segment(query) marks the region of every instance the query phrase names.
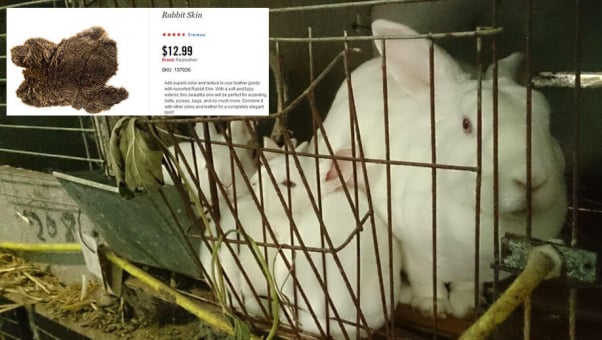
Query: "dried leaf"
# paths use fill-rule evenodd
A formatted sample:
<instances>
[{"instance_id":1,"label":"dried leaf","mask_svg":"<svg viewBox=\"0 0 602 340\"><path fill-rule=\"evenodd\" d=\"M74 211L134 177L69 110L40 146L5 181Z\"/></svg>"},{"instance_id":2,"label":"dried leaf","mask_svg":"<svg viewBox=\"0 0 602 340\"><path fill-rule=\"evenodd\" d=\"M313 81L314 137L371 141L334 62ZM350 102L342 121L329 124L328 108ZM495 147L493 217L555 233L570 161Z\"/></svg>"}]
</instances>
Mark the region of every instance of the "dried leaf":
<instances>
[{"instance_id":1,"label":"dried leaf","mask_svg":"<svg viewBox=\"0 0 602 340\"><path fill-rule=\"evenodd\" d=\"M149 188L158 187L163 181L161 162L163 155L161 151L154 150L151 146L152 139L148 134L137 127L135 118L122 118L115 126L112 133L110 145L111 158L113 162L118 186L122 195L131 197L135 191L141 188ZM125 182L125 187L121 184Z\"/></svg>"},{"instance_id":2,"label":"dried leaf","mask_svg":"<svg viewBox=\"0 0 602 340\"><path fill-rule=\"evenodd\" d=\"M128 125L125 131L126 135L122 136L120 148L124 155L126 168L125 173L125 181L127 186L131 191L141 187L147 188L156 187L163 182L161 164L163 153L160 151L152 150L149 146L147 139L150 139L147 134L138 129L135 124L135 120L131 120Z\"/></svg>"},{"instance_id":3,"label":"dried leaf","mask_svg":"<svg viewBox=\"0 0 602 340\"><path fill-rule=\"evenodd\" d=\"M125 162L120 149L121 135L126 123L130 118L124 117L119 120L114 126L112 130L109 145L109 161L117 182L117 187L119 188L120 194L129 198L133 198L133 192L129 192L125 186ZM122 192L123 188L126 191Z\"/></svg>"}]
</instances>

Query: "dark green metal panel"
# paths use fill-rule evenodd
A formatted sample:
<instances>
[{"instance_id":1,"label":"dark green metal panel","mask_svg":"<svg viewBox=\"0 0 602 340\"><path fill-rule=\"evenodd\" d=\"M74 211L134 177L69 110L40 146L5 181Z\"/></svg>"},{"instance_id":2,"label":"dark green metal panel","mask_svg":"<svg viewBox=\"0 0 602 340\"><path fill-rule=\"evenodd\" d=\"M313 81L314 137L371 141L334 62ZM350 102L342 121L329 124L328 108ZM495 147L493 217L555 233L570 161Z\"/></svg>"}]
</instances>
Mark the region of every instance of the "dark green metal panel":
<instances>
[{"instance_id":1,"label":"dark green metal panel","mask_svg":"<svg viewBox=\"0 0 602 340\"><path fill-rule=\"evenodd\" d=\"M199 232L187 232L187 228L191 225L191 221L187 216L181 199L174 186L166 186L161 189L166 199L165 201L158 189L138 195L132 199L126 199L117 194L117 188L103 174L96 172L82 172L69 175L57 173L55 175L71 197L75 200L95 225L96 229L112 250L121 256L132 261L165 269L195 277L202 276L198 262L200 238L185 236L185 234L199 234ZM178 227L174 214L182 227Z\"/></svg>"}]
</instances>

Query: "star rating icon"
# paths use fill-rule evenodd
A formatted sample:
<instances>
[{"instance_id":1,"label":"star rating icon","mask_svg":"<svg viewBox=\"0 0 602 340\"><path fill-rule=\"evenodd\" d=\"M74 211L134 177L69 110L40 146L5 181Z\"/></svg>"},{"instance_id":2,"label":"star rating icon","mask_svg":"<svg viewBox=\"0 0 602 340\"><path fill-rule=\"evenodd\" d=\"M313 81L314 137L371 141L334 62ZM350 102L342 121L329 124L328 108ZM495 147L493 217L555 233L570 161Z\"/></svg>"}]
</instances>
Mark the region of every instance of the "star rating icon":
<instances>
[{"instance_id":1,"label":"star rating icon","mask_svg":"<svg viewBox=\"0 0 602 340\"><path fill-rule=\"evenodd\" d=\"M185 35L185 33L177 32L165 32L161 34L163 35L161 36L166 37L184 37Z\"/></svg>"}]
</instances>

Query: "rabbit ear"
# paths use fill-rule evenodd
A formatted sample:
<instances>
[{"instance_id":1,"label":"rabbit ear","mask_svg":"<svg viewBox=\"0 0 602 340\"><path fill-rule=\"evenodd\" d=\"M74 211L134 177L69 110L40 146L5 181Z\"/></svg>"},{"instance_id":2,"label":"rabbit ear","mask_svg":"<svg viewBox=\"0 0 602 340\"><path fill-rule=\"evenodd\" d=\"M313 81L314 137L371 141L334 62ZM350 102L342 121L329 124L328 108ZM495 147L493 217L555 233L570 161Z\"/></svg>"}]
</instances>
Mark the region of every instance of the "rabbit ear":
<instances>
[{"instance_id":1,"label":"rabbit ear","mask_svg":"<svg viewBox=\"0 0 602 340\"><path fill-rule=\"evenodd\" d=\"M307 151L308 143L309 145L308 141L305 141L300 144L299 144L295 147L295 151L298 152L303 152Z\"/></svg>"},{"instance_id":2,"label":"rabbit ear","mask_svg":"<svg viewBox=\"0 0 602 340\"><path fill-rule=\"evenodd\" d=\"M287 140L283 140L283 145L280 147L279 148L285 151L294 150L298 149L297 148L297 140L294 138L292 137L288 140L290 141L290 145L285 141Z\"/></svg>"},{"instance_id":3,"label":"rabbit ear","mask_svg":"<svg viewBox=\"0 0 602 340\"><path fill-rule=\"evenodd\" d=\"M296 138L292 137L293 138L290 138L291 143L296 150L298 143L298 142Z\"/></svg>"},{"instance_id":4,"label":"rabbit ear","mask_svg":"<svg viewBox=\"0 0 602 340\"><path fill-rule=\"evenodd\" d=\"M247 126L247 125L246 121L242 120L235 120L237 121L232 121L230 124L230 129L232 134L233 140L237 140L242 138L241 137L249 136L252 134Z\"/></svg>"},{"instance_id":5,"label":"rabbit ear","mask_svg":"<svg viewBox=\"0 0 602 340\"><path fill-rule=\"evenodd\" d=\"M349 183L352 177L354 165L352 161L339 159L332 159L329 163L330 165L324 179L325 184L328 191L333 191L341 187L344 183L347 184ZM335 154L335 157L352 157L352 153L351 148L346 148L338 150ZM343 183L342 184L339 178L338 173L335 163L339 166L340 172L343 179Z\"/></svg>"},{"instance_id":6,"label":"rabbit ear","mask_svg":"<svg viewBox=\"0 0 602 340\"><path fill-rule=\"evenodd\" d=\"M498 78L506 78L514 81L518 83L522 83L522 81L525 77L525 72L524 53L520 52L516 52L502 59L498 60ZM491 79L493 75L493 64L488 67L486 74L486 79Z\"/></svg>"},{"instance_id":7,"label":"rabbit ear","mask_svg":"<svg viewBox=\"0 0 602 340\"><path fill-rule=\"evenodd\" d=\"M280 149L280 147L274 140L269 137L263 137L263 146L264 148L275 149ZM264 152L265 157L268 162L272 159L273 159L281 155L280 153L272 152L267 151L269 152Z\"/></svg>"},{"instance_id":8,"label":"rabbit ear","mask_svg":"<svg viewBox=\"0 0 602 340\"><path fill-rule=\"evenodd\" d=\"M197 135L199 139L204 140L206 139L204 127L205 122L196 122L194 128ZM209 133L209 137L213 140L218 137L218 132L214 123L210 122L207 122L208 126Z\"/></svg>"},{"instance_id":9,"label":"rabbit ear","mask_svg":"<svg viewBox=\"0 0 602 340\"><path fill-rule=\"evenodd\" d=\"M403 90L414 96L424 95L425 90L429 88L430 81L429 58L429 42L425 39L388 39L386 43L387 68L389 73ZM434 49L434 75L436 83L456 83L467 78L455 60L435 44ZM401 24L382 19L373 21L372 30L374 36L411 36L419 34L410 28ZM382 56L383 50L383 40L375 40L376 47Z\"/></svg>"}]
</instances>

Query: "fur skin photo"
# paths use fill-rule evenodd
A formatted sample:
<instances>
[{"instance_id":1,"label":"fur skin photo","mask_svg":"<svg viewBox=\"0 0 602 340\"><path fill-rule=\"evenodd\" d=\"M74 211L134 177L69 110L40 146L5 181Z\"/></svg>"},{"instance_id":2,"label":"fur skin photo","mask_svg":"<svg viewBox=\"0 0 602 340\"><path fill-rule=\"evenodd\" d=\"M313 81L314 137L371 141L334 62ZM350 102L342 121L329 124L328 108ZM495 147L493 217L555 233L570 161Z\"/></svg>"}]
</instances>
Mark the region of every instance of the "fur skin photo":
<instances>
[{"instance_id":1,"label":"fur skin photo","mask_svg":"<svg viewBox=\"0 0 602 340\"><path fill-rule=\"evenodd\" d=\"M91 114L111 109L112 106L128 98L128 91L124 88L118 88L106 85L107 81L116 74L118 65L117 56L117 46L115 41L110 39L106 31L101 27L91 27L79 33L56 44L43 38L30 38L21 45L11 48L11 59L14 64L24 68L23 72L24 80L16 91L16 95L26 104L37 107L60 106L70 106L78 110L82 109Z\"/></svg>"}]
</instances>

